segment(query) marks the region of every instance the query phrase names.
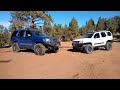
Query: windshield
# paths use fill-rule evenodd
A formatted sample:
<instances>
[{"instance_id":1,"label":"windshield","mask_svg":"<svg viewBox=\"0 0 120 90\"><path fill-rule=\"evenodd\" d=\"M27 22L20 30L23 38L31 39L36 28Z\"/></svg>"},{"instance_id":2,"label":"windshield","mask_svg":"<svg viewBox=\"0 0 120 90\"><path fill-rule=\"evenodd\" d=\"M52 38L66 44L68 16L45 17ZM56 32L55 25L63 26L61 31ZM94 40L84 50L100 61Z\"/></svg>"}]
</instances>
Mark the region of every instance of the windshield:
<instances>
[{"instance_id":1,"label":"windshield","mask_svg":"<svg viewBox=\"0 0 120 90\"><path fill-rule=\"evenodd\" d=\"M48 36L46 34L39 31L33 31L34 35L39 36Z\"/></svg>"},{"instance_id":2,"label":"windshield","mask_svg":"<svg viewBox=\"0 0 120 90\"><path fill-rule=\"evenodd\" d=\"M93 33L87 33L82 37L85 38L91 38L93 35Z\"/></svg>"}]
</instances>

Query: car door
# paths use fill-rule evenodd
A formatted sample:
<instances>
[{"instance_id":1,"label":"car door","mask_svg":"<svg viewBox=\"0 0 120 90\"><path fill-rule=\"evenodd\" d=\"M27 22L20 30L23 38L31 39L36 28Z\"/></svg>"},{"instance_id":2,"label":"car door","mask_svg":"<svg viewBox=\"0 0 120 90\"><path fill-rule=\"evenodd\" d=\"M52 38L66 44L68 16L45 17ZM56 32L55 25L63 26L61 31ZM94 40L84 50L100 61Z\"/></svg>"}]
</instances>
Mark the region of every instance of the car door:
<instances>
[{"instance_id":1,"label":"car door","mask_svg":"<svg viewBox=\"0 0 120 90\"><path fill-rule=\"evenodd\" d=\"M93 36L93 42L94 46L100 46L102 44L102 40L99 32L97 34L96 32Z\"/></svg>"},{"instance_id":2,"label":"car door","mask_svg":"<svg viewBox=\"0 0 120 90\"><path fill-rule=\"evenodd\" d=\"M107 37L105 36L107 36L105 32L102 32L100 33L101 37L101 42L102 40L101 45L105 45L107 40Z\"/></svg>"},{"instance_id":3,"label":"car door","mask_svg":"<svg viewBox=\"0 0 120 90\"><path fill-rule=\"evenodd\" d=\"M25 31L24 44L26 49L31 49L32 47L32 42L33 44L32 39L32 33L29 31Z\"/></svg>"},{"instance_id":4,"label":"car door","mask_svg":"<svg viewBox=\"0 0 120 90\"><path fill-rule=\"evenodd\" d=\"M25 48L24 39L25 32L26 31L23 30L19 31L18 36L19 42L18 43L20 48Z\"/></svg>"}]
</instances>

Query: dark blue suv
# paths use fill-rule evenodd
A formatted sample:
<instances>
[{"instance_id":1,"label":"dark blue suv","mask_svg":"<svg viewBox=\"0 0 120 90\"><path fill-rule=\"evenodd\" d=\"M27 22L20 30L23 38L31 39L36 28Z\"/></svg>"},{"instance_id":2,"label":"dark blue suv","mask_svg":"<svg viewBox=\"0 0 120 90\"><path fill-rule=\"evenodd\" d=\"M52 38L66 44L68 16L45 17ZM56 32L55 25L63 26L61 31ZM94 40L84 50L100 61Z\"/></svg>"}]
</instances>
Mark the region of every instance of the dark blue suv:
<instances>
[{"instance_id":1,"label":"dark blue suv","mask_svg":"<svg viewBox=\"0 0 120 90\"><path fill-rule=\"evenodd\" d=\"M10 42L12 46L13 51L15 52L19 52L21 48L22 49L33 49L35 54L38 55L44 55L47 50L51 50L55 52L56 53L59 49L60 44L60 40L58 38L54 37L47 36L47 35L43 33L39 30L35 29L31 29L27 30L16 30L12 33L11 37L11 41Z\"/></svg>"}]
</instances>

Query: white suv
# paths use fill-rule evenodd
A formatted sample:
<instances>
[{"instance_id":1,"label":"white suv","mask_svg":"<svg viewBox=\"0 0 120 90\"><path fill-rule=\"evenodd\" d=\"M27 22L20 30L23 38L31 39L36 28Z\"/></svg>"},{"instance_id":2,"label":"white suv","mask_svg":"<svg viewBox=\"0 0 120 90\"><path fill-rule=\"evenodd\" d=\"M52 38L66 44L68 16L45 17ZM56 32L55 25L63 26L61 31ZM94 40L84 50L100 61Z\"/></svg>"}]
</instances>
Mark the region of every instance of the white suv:
<instances>
[{"instance_id":1,"label":"white suv","mask_svg":"<svg viewBox=\"0 0 120 90\"><path fill-rule=\"evenodd\" d=\"M110 31L102 30L96 30L98 31L88 32L80 39L77 39L72 41L73 50L74 50L78 49L83 50L87 53L88 53L88 54L93 52L94 48L99 47L105 47L106 50L111 50L112 48L113 36L111 32Z\"/></svg>"}]
</instances>

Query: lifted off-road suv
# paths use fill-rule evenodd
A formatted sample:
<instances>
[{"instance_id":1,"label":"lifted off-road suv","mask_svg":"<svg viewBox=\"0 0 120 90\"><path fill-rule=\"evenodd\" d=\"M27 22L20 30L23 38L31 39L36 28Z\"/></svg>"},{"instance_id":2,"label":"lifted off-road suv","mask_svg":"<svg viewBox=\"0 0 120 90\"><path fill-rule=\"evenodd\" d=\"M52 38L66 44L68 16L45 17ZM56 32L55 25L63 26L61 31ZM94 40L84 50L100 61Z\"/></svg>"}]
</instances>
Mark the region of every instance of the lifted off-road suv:
<instances>
[{"instance_id":1,"label":"lifted off-road suv","mask_svg":"<svg viewBox=\"0 0 120 90\"><path fill-rule=\"evenodd\" d=\"M89 54L90 53L92 53L94 49L95 48L99 47L103 47L107 50L111 50L112 48L113 35L112 34L110 31L102 30L96 30L98 31L88 32L82 37L84 38L73 40L72 42L73 50L80 49L78 50L82 50Z\"/></svg>"},{"instance_id":2,"label":"lifted off-road suv","mask_svg":"<svg viewBox=\"0 0 120 90\"><path fill-rule=\"evenodd\" d=\"M54 37L47 36L47 35L43 33L38 30L34 29L36 30L15 30L12 34L11 38L11 42L12 48L14 52L19 52L21 48L22 49L33 49L35 54L38 55L44 55L47 50L54 51L55 53L59 50L60 42L58 38Z\"/></svg>"}]
</instances>

